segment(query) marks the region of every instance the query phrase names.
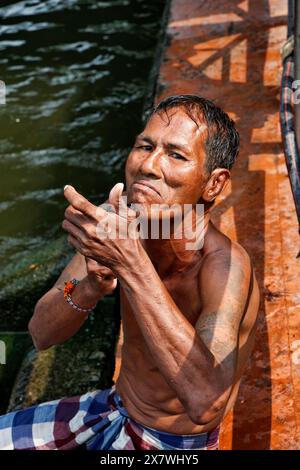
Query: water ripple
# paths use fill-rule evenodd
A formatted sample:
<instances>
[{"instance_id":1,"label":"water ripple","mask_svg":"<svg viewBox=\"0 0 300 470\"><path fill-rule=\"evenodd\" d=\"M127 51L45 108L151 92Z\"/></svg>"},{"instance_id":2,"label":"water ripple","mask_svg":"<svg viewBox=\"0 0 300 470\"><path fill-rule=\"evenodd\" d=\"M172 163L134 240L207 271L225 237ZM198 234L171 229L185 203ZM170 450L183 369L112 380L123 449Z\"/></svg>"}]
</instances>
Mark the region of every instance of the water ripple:
<instances>
[{"instance_id":1,"label":"water ripple","mask_svg":"<svg viewBox=\"0 0 300 470\"><path fill-rule=\"evenodd\" d=\"M0 18L4 19L8 18L24 16L30 16L39 15L44 13L48 14L52 12L68 9L79 9L78 0L50 0L41 2L38 0L27 0L25 1L20 1L11 5L0 8Z\"/></svg>"},{"instance_id":2,"label":"water ripple","mask_svg":"<svg viewBox=\"0 0 300 470\"><path fill-rule=\"evenodd\" d=\"M57 235L66 204L61 189L67 183L71 183L88 197L105 197L113 184L124 179L123 167L135 134L140 124L140 116L164 1L132 0L6 0L0 3L0 60L1 68L0 79L5 81L7 98L5 106L0 106L0 273L9 270L14 259L19 259L24 254L43 246Z\"/></svg>"},{"instance_id":3,"label":"water ripple","mask_svg":"<svg viewBox=\"0 0 300 470\"><path fill-rule=\"evenodd\" d=\"M9 34L17 34L18 32L31 31L29 32L39 31L45 29L49 30L47 29L53 28L58 26L54 23L44 22L35 23L27 21L28 22L22 22L15 24L4 25L0 26L0 35ZM0 17L1 15L1 8L0 10Z\"/></svg>"},{"instance_id":4,"label":"water ripple","mask_svg":"<svg viewBox=\"0 0 300 470\"><path fill-rule=\"evenodd\" d=\"M25 44L27 42L24 40L3 40L5 41L0 41L0 51L8 48L19 47Z\"/></svg>"}]
</instances>

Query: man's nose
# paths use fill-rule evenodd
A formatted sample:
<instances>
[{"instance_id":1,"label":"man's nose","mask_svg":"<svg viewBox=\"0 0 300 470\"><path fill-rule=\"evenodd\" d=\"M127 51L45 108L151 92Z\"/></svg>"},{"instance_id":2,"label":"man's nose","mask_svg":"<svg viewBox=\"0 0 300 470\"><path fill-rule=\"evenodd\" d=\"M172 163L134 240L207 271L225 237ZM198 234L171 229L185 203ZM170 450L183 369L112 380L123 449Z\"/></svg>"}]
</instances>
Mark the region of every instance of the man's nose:
<instances>
[{"instance_id":1,"label":"man's nose","mask_svg":"<svg viewBox=\"0 0 300 470\"><path fill-rule=\"evenodd\" d=\"M140 168L140 172L144 175L150 177L154 177L158 179L161 178L161 153L159 149L157 149L152 152L147 154L144 159Z\"/></svg>"}]
</instances>

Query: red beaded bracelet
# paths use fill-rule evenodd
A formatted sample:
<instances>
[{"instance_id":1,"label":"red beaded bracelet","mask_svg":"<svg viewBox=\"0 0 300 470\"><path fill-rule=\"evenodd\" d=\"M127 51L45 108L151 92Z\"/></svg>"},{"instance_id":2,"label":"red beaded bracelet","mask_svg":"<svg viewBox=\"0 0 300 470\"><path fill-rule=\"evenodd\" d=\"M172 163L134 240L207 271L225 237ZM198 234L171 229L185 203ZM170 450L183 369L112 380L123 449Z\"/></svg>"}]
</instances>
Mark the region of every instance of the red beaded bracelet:
<instances>
[{"instance_id":1,"label":"red beaded bracelet","mask_svg":"<svg viewBox=\"0 0 300 470\"><path fill-rule=\"evenodd\" d=\"M71 295L71 294L75 288L79 283L80 282L76 279L74 278L70 281L65 282L64 293L63 291L64 297L71 307L78 311L86 313L90 313L96 306L96 304L93 306L89 308L83 308L73 302Z\"/></svg>"}]
</instances>

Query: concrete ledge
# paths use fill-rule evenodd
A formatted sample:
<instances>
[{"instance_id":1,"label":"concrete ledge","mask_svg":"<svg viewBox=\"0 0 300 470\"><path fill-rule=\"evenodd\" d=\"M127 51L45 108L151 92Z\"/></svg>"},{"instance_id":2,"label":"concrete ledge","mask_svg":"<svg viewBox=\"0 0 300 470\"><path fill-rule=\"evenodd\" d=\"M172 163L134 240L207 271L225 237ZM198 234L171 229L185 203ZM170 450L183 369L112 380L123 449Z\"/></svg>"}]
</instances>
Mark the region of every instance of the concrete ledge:
<instances>
[{"instance_id":1,"label":"concrete ledge","mask_svg":"<svg viewBox=\"0 0 300 470\"><path fill-rule=\"evenodd\" d=\"M5 332L0 332L0 338L1 344L4 346L1 352L0 371L0 414L5 412L9 400L10 392L24 355L32 346L32 342L29 334L25 333Z\"/></svg>"},{"instance_id":2,"label":"concrete ledge","mask_svg":"<svg viewBox=\"0 0 300 470\"><path fill-rule=\"evenodd\" d=\"M74 253L68 245L65 235L49 243L39 251L31 252L28 257L24 257L1 272L0 279L0 310L1 314L0 323L0 331L27 331L28 322L32 315L34 307L39 298L52 286L67 263Z\"/></svg>"},{"instance_id":3,"label":"concrete ledge","mask_svg":"<svg viewBox=\"0 0 300 470\"><path fill-rule=\"evenodd\" d=\"M111 386L115 362L115 347L119 329L119 320L114 298L108 297L102 301L81 330L73 337L63 344L51 348L45 351L37 352L34 348L27 355L22 364L13 388L8 408L9 411L25 408L39 403L68 396L74 396L88 391Z\"/></svg>"}]
</instances>

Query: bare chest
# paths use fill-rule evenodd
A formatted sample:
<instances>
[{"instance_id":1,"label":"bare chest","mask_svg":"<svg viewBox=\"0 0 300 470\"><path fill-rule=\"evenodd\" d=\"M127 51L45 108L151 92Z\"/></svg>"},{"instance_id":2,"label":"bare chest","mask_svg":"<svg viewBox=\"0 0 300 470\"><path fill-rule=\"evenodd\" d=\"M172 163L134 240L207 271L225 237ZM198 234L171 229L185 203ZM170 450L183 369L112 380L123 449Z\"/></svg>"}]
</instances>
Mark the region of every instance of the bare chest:
<instances>
[{"instance_id":1,"label":"bare chest","mask_svg":"<svg viewBox=\"0 0 300 470\"><path fill-rule=\"evenodd\" d=\"M175 278L167 279L162 281L165 287L180 311L193 326L198 319L201 308L201 295L198 286L198 275L191 276L187 279L182 275ZM141 342L142 341L140 329L137 320L124 292L121 292L121 309L123 326L127 337L137 336ZM165 314L162 310L161 315ZM146 302L150 302L148 298Z\"/></svg>"}]
</instances>

